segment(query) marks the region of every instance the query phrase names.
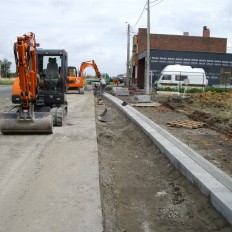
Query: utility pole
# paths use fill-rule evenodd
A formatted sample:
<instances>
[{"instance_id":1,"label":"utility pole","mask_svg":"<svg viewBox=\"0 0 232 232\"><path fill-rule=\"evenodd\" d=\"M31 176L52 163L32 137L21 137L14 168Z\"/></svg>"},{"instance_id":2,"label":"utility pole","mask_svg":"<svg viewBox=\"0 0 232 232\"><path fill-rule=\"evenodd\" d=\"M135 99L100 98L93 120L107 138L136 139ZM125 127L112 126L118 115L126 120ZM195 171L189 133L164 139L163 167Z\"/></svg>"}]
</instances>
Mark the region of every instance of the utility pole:
<instances>
[{"instance_id":1,"label":"utility pole","mask_svg":"<svg viewBox=\"0 0 232 232\"><path fill-rule=\"evenodd\" d=\"M149 94L149 83L150 67L150 0L147 0L147 46L146 63L146 74L144 80L144 94Z\"/></svg>"},{"instance_id":2,"label":"utility pole","mask_svg":"<svg viewBox=\"0 0 232 232\"><path fill-rule=\"evenodd\" d=\"M128 23L127 39L127 70L126 74L127 72L126 80L126 84L127 88L129 86L130 76L130 24Z\"/></svg>"}]
</instances>

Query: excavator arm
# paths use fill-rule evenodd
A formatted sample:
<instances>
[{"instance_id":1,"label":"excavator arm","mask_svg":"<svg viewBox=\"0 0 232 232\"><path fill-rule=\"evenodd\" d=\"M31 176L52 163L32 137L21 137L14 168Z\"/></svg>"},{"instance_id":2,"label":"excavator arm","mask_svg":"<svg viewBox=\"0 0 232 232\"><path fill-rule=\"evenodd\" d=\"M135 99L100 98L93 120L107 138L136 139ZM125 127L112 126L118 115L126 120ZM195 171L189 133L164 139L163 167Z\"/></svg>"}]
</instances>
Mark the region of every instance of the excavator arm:
<instances>
[{"instance_id":1,"label":"excavator arm","mask_svg":"<svg viewBox=\"0 0 232 232\"><path fill-rule=\"evenodd\" d=\"M26 109L30 111L29 109L32 105L32 103L30 107L30 103L35 101L36 95L37 84L36 71L36 47L35 34L31 32L29 32L22 36L18 36L17 38L17 42L15 44L15 52L16 68L16 72L19 78L19 83L21 91L21 104L22 110Z\"/></svg>"},{"instance_id":2,"label":"excavator arm","mask_svg":"<svg viewBox=\"0 0 232 232\"><path fill-rule=\"evenodd\" d=\"M95 71L97 77L100 78L101 76L101 75L97 66L94 60L90 61L88 61L82 62L82 63L80 67L79 75L80 77L84 77L84 70L88 67L92 67Z\"/></svg>"},{"instance_id":3,"label":"excavator arm","mask_svg":"<svg viewBox=\"0 0 232 232\"><path fill-rule=\"evenodd\" d=\"M92 61L93 67L94 69L97 77L100 78L101 77L101 73L100 73L96 64L94 60Z\"/></svg>"},{"instance_id":4,"label":"excavator arm","mask_svg":"<svg viewBox=\"0 0 232 232\"><path fill-rule=\"evenodd\" d=\"M16 70L18 77L15 81L12 92L14 92L14 88L19 89L20 99L20 105L11 109L9 112L5 112L1 114L1 133L6 134L43 133L52 133L53 124L52 121L52 116L50 112L35 112L35 108L37 93L37 86L36 63L36 47L35 34L31 32L22 35L17 37L17 41L14 45L14 50L16 65Z\"/></svg>"}]
</instances>

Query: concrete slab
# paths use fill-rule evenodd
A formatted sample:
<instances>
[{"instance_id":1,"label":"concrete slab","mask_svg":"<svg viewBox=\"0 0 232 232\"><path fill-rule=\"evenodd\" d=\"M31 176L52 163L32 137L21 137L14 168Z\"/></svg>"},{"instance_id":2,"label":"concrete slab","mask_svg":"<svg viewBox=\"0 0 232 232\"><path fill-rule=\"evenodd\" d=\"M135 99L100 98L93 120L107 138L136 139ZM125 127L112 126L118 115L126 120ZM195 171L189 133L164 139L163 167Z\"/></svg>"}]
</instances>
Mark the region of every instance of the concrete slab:
<instances>
[{"instance_id":1,"label":"concrete slab","mask_svg":"<svg viewBox=\"0 0 232 232\"><path fill-rule=\"evenodd\" d=\"M114 95L119 96L129 96L129 92L128 88L118 87L113 87L112 90Z\"/></svg>"},{"instance_id":2,"label":"concrete slab","mask_svg":"<svg viewBox=\"0 0 232 232\"><path fill-rule=\"evenodd\" d=\"M93 90L93 85L85 85L84 89L85 91L89 91Z\"/></svg>"},{"instance_id":3,"label":"concrete slab","mask_svg":"<svg viewBox=\"0 0 232 232\"><path fill-rule=\"evenodd\" d=\"M136 95L135 94L134 99L137 103L147 103L151 102L151 98L150 95Z\"/></svg>"},{"instance_id":4,"label":"concrete slab","mask_svg":"<svg viewBox=\"0 0 232 232\"><path fill-rule=\"evenodd\" d=\"M176 168L184 175L195 185L201 190L201 192L210 198L211 202L220 213L232 224L232 178L212 164L179 140L129 105L122 106L122 101L106 93L103 95L114 104L121 110L139 126L151 139L161 152L166 155Z\"/></svg>"}]
</instances>

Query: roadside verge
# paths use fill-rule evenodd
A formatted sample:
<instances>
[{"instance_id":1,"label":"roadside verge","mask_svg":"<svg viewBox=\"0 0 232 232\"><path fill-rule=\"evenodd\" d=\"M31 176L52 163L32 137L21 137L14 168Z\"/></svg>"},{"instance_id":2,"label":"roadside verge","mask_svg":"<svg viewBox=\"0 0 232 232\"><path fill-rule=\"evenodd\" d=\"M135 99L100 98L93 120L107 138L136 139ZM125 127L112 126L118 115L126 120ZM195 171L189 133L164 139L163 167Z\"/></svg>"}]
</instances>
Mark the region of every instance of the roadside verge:
<instances>
[{"instance_id":1,"label":"roadside verge","mask_svg":"<svg viewBox=\"0 0 232 232\"><path fill-rule=\"evenodd\" d=\"M105 93L104 96L127 115L130 118L151 138L155 145L159 148L162 153L166 155L175 167L195 185L199 188L202 193L209 197L213 206L232 224L232 178L230 177L205 159L197 153L187 146L149 119L129 105L123 104L122 106L123 101L109 94Z\"/></svg>"}]
</instances>

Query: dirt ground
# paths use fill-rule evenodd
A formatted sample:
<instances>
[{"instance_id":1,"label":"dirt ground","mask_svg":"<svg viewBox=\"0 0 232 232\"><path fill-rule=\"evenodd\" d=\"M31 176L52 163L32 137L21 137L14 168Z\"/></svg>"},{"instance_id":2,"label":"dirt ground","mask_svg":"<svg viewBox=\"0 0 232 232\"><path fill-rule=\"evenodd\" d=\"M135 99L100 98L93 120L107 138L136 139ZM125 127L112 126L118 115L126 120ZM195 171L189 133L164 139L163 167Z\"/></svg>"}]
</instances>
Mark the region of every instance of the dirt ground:
<instances>
[{"instance_id":1,"label":"dirt ground","mask_svg":"<svg viewBox=\"0 0 232 232\"><path fill-rule=\"evenodd\" d=\"M142 113L179 139L229 175L232 176L232 93L222 94L206 93L208 94L199 94L188 97L188 96L162 95L158 94L152 95L151 99L155 102L159 102L161 105L157 107L136 107L136 109ZM171 127L166 124L175 120L192 120L206 123L206 127L194 129L190 129ZM133 96L121 97L121 99L129 103L133 102ZM222 99L221 95L225 98L224 102L217 99Z\"/></svg>"},{"instance_id":2,"label":"dirt ground","mask_svg":"<svg viewBox=\"0 0 232 232\"><path fill-rule=\"evenodd\" d=\"M167 158L159 152L148 137L133 123L106 100L103 105L96 105L96 115L100 115L106 106L108 109L113 120L107 123L101 122L96 119L98 140L99 158L100 178L101 196L104 222L104 231L109 232L170 231L232 231L232 228L225 220L210 204L208 199L204 196L184 177L172 166ZM165 127L166 119L183 118L187 116L167 107L163 105L157 108L139 108L139 110ZM184 129L183 139L188 135L191 139L191 133L195 130L188 130ZM130 102L130 97L122 97L126 101ZM211 133L215 133L215 138L219 135L215 132L207 132L212 137ZM194 148L197 145L191 142L190 146ZM177 129L166 128L176 131ZM201 131L203 138L205 134ZM178 131L173 134L179 134Z\"/></svg>"}]
</instances>

